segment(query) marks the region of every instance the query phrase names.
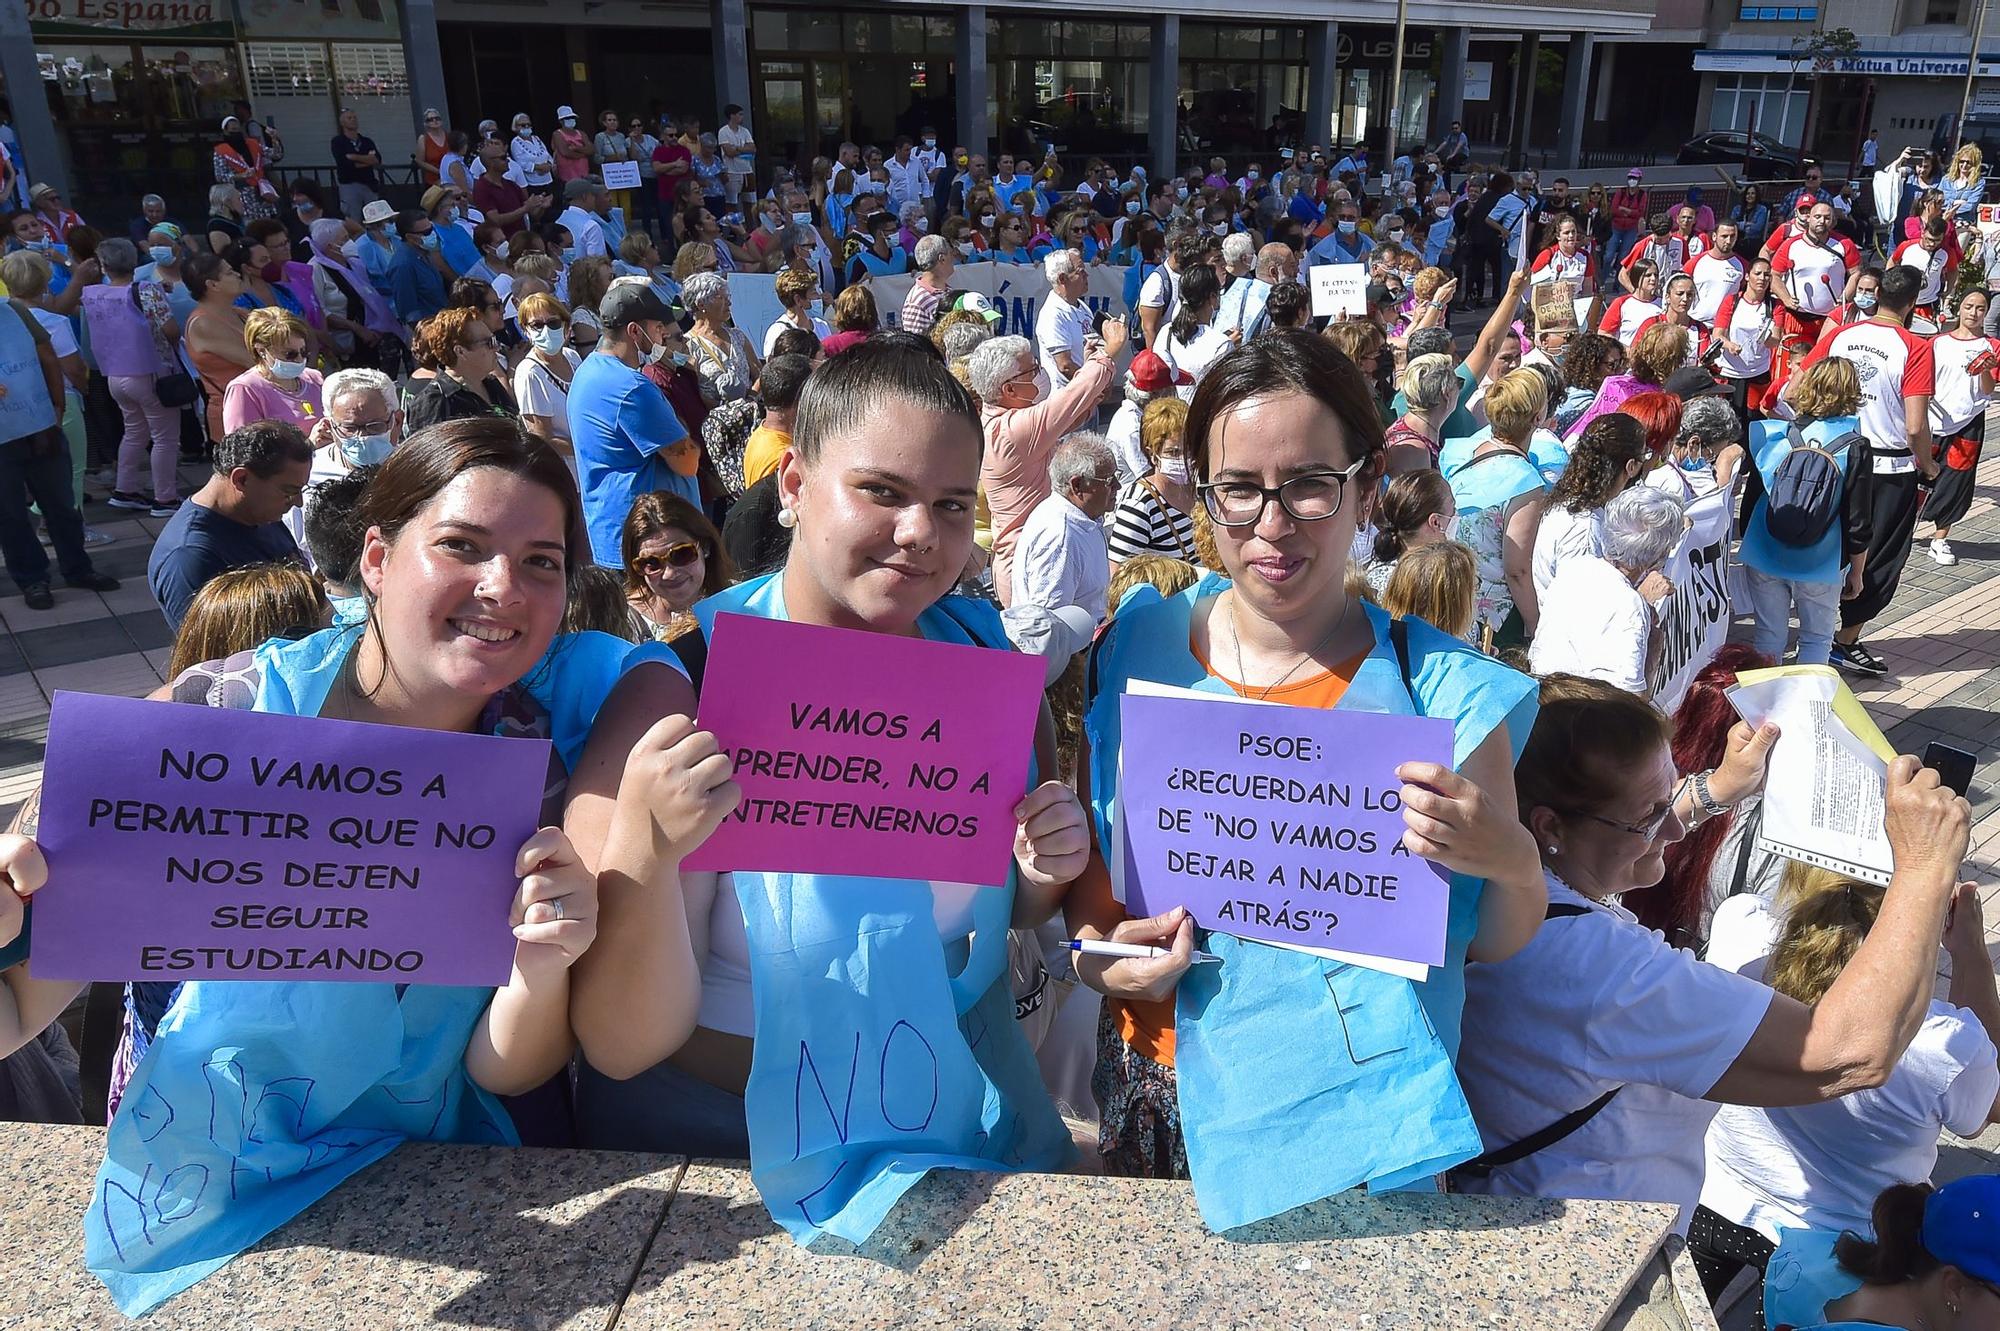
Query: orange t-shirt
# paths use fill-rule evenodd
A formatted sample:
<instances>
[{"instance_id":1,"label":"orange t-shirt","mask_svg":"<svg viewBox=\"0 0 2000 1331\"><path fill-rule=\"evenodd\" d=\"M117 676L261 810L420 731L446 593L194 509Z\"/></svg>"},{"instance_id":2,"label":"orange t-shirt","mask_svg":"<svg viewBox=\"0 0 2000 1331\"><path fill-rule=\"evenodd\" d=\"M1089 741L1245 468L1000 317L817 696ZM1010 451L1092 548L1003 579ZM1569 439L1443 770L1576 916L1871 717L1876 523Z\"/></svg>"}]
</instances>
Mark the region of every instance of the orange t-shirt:
<instances>
[{"instance_id":1,"label":"orange t-shirt","mask_svg":"<svg viewBox=\"0 0 2000 1331\"><path fill-rule=\"evenodd\" d=\"M1207 673L1240 695L1305 708L1331 709L1341 700L1367 655L1361 653L1329 670L1285 683L1267 692L1236 682L1218 673L1190 639L1190 649ZM1122 1040L1137 1052L1163 1066L1173 1067L1175 1050L1175 999L1155 1000L1106 999ZM1115 906L1108 869L1099 848L1076 886L1092 904Z\"/></svg>"}]
</instances>

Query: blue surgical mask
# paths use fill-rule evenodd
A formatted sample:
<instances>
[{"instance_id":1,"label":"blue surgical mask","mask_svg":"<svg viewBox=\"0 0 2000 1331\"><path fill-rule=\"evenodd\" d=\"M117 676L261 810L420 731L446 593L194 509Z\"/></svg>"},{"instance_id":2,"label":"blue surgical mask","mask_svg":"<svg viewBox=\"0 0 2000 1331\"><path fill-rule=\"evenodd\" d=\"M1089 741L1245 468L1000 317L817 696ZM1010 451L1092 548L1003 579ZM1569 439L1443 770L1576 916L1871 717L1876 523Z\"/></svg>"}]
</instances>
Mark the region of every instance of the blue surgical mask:
<instances>
[{"instance_id":1,"label":"blue surgical mask","mask_svg":"<svg viewBox=\"0 0 2000 1331\"><path fill-rule=\"evenodd\" d=\"M294 381L300 378L306 367L305 361L273 358L268 367L272 375L281 380Z\"/></svg>"},{"instance_id":2,"label":"blue surgical mask","mask_svg":"<svg viewBox=\"0 0 2000 1331\"><path fill-rule=\"evenodd\" d=\"M444 209L442 217L443 223L447 225L455 224L459 219L459 210L454 204Z\"/></svg>"},{"instance_id":3,"label":"blue surgical mask","mask_svg":"<svg viewBox=\"0 0 2000 1331\"><path fill-rule=\"evenodd\" d=\"M1136 200L1129 200L1124 205L1127 216L1136 216L1141 210L1141 204Z\"/></svg>"},{"instance_id":4,"label":"blue surgical mask","mask_svg":"<svg viewBox=\"0 0 2000 1331\"><path fill-rule=\"evenodd\" d=\"M421 246L428 250L437 250L439 243L438 233L434 231L422 235L420 242Z\"/></svg>"},{"instance_id":5,"label":"blue surgical mask","mask_svg":"<svg viewBox=\"0 0 2000 1331\"><path fill-rule=\"evenodd\" d=\"M393 447L390 433L356 436L339 436L338 443L341 454L351 466L368 466L382 462L388 457Z\"/></svg>"},{"instance_id":6,"label":"blue surgical mask","mask_svg":"<svg viewBox=\"0 0 2000 1331\"><path fill-rule=\"evenodd\" d=\"M791 214L791 219L794 224L804 227L812 226L812 216L810 211L804 212L795 212Z\"/></svg>"},{"instance_id":7,"label":"blue surgical mask","mask_svg":"<svg viewBox=\"0 0 2000 1331\"><path fill-rule=\"evenodd\" d=\"M808 309L810 316L817 317L823 316L824 312L824 302L822 298L817 297L809 302Z\"/></svg>"},{"instance_id":8,"label":"blue surgical mask","mask_svg":"<svg viewBox=\"0 0 2000 1331\"><path fill-rule=\"evenodd\" d=\"M1858 309L1865 310L1871 310L1875 308L1877 303L1876 293L1857 291L1853 299L1854 306Z\"/></svg>"},{"instance_id":9,"label":"blue surgical mask","mask_svg":"<svg viewBox=\"0 0 2000 1331\"><path fill-rule=\"evenodd\" d=\"M674 367L679 368L685 368L689 363L689 358L686 352L672 352L670 359Z\"/></svg>"},{"instance_id":10,"label":"blue surgical mask","mask_svg":"<svg viewBox=\"0 0 2000 1331\"><path fill-rule=\"evenodd\" d=\"M1678 464L1683 473L1696 474L1711 470L1713 465L1709 460L1699 456L1680 459Z\"/></svg>"},{"instance_id":11,"label":"blue surgical mask","mask_svg":"<svg viewBox=\"0 0 2000 1331\"><path fill-rule=\"evenodd\" d=\"M1358 231L1358 221L1341 220L1337 222L1337 228L1340 233L1344 235L1351 235Z\"/></svg>"},{"instance_id":12,"label":"blue surgical mask","mask_svg":"<svg viewBox=\"0 0 2000 1331\"><path fill-rule=\"evenodd\" d=\"M170 264L174 261L176 254L175 250L169 246L149 246L148 253L155 264L164 265Z\"/></svg>"},{"instance_id":13,"label":"blue surgical mask","mask_svg":"<svg viewBox=\"0 0 2000 1331\"><path fill-rule=\"evenodd\" d=\"M563 248L562 257L565 265L572 265L579 259L580 255L579 247L573 245Z\"/></svg>"}]
</instances>

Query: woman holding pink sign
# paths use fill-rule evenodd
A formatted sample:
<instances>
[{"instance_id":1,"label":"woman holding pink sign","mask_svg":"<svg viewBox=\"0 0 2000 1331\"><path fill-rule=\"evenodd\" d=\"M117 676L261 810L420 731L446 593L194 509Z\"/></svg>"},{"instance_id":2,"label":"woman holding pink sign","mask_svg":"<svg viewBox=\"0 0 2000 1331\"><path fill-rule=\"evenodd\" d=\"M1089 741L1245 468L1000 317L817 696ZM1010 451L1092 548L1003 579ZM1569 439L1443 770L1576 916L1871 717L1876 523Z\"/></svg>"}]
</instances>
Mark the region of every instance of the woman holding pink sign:
<instances>
[{"instance_id":1,"label":"woman holding pink sign","mask_svg":"<svg viewBox=\"0 0 2000 1331\"><path fill-rule=\"evenodd\" d=\"M632 648L606 635L558 636L573 569L585 560L576 487L560 459L508 420L450 422L404 441L367 486L357 522L366 532L358 576L366 589L366 619L193 668L154 698L433 731L546 738L554 742L541 829L519 848L509 921L514 939L511 980L497 989L454 985L277 981L189 981L171 1001L125 1086L86 1218L86 1260L125 1312L137 1316L208 1275L406 1139L514 1145L521 1139L499 1097L524 1094L563 1070L571 1053L568 970L596 937L596 883L552 818L594 712ZM59 893L34 840L41 798L36 792L0 849L0 938L19 933L21 899L36 890ZM61 996L14 964L0 990L0 1047L51 1019Z\"/></svg>"},{"instance_id":2,"label":"woman holding pink sign","mask_svg":"<svg viewBox=\"0 0 2000 1331\"><path fill-rule=\"evenodd\" d=\"M1096 835L1090 869L1065 904L1076 937L1166 946L1162 959L1077 958L1080 977L1108 997L1094 1088L1102 1110L1100 1148L1111 1173L1191 1177L1204 1216L1214 1229L1234 1228L1364 1183L1378 1189L1422 1184L1479 1149L1478 1135L1454 1077L1465 960L1510 956L1536 932L1546 903L1530 840L1513 815L1513 760L1535 714L1533 682L1426 623L1392 620L1346 592L1351 541L1375 497L1383 469L1384 429L1361 373L1322 338L1281 330L1222 357L1197 389L1185 433L1226 579L1210 576L1177 598L1131 594L1096 649L1083 764ZM1199 923L1182 911L1130 920L1105 848L1120 845L1114 821L1121 777L1120 696L1142 683L1295 706L1448 718L1454 722L1453 764L1405 763L1397 768L1407 849L1451 871L1443 962L1422 979L1210 932L1198 942L1223 962L1189 968Z\"/></svg>"},{"instance_id":3,"label":"woman holding pink sign","mask_svg":"<svg viewBox=\"0 0 2000 1331\"><path fill-rule=\"evenodd\" d=\"M592 738L566 820L586 860L630 845L645 848L646 863L599 879L608 914L597 957L581 971L571 1018L586 1055L576 1090L584 1144L747 1159L774 1218L803 1243L826 1231L859 1243L928 1168L1060 1168L1073 1149L1015 1020L1008 977L1007 928L1043 922L1088 858L1083 809L1065 785L1029 777L1027 795L1012 804L1012 849L1001 887L917 879L887 856L873 872L707 872L682 867L739 801L731 755L693 719L703 687L717 701L733 686L764 696L774 685L733 679L709 653L718 613L1008 651L996 610L953 593L971 553L982 435L971 399L927 341L880 334L827 361L807 383L778 483L779 521L793 533L783 569L708 597L693 608L700 630L674 640L683 669L634 668L606 704ZM1048 709L1031 696L1021 716L1037 718L1030 772L1058 772ZM798 676L840 673L819 660L799 660ZM827 800L858 797L829 785Z\"/></svg>"}]
</instances>

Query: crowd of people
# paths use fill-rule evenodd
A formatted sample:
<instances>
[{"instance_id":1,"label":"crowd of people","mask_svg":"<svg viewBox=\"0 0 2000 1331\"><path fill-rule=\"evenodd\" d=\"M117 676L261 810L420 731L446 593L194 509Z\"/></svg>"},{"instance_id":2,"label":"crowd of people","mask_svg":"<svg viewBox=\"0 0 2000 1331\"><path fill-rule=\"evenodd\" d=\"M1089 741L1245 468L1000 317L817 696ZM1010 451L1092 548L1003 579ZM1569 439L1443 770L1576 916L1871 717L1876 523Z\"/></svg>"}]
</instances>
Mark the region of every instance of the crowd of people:
<instances>
[{"instance_id":1,"label":"crowd of people","mask_svg":"<svg viewBox=\"0 0 2000 1331\"><path fill-rule=\"evenodd\" d=\"M1279 1210L1356 1185L1675 1202L1712 1296L1747 1266L1787 1271L1788 1323L1970 1328L2000 1324L2000 1179L1928 1189L1938 1134L2000 1122L2000 1010L1978 896L1961 878L1970 810L1912 757L1889 766L1884 819L1895 868L1886 889L1760 852L1755 829L1774 730L1738 723L1723 696L1740 671L1791 659L1883 674L1862 631L1891 601L1921 521L1940 564L1968 507L1996 373L1976 146L1943 169L1905 153L1866 182L1864 209L1813 175L1788 197L1653 205L1638 169L1613 192L1482 167L1457 128L1372 177L1358 149L1199 165L1174 178L939 148L936 134L774 166L734 105L715 128L561 109L546 141L527 114L468 134L427 113L419 207L383 200L380 151L344 114L337 200L272 172L283 151L245 109L224 122L207 224L183 227L148 197L129 237L96 231L46 188L8 222L0 500L6 564L33 607L52 602L31 499L70 584L99 588L78 506L90 458L116 459L108 503L165 519L147 573L177 638L169 699L433 729L549 737L561 766L519 865L514 978L498 990L152 982L127 985L101 1190L172 1163L173 1135L132 1106L232 1048L307 1077L324 1059L377 1069L314 1120L411 1138L577 1144L749 1160L767 1194L805 1147L771 1127L797 1087L769 1061L811 1010L892 1039L869 969L925 976L924 1032L954 1083L924 1135L926 1160L1061 1169L1077 1141L1106 1173L1225 1182ZM741 796L727 752L694 720L721 611L1041 655L1049 686L1004 887L684 867ZM1453 762L1398 766L1405 847L1451 874L1445 961L1418 980L1234 938L1179 910L1133 919L1120 889L1121 696L1156 685L1311 708L1416 712L1453 721ZM272 1124L232 1194L265 1228L165 1227L141 1261L90 1220L92 1265L129 1310L151 1307L340 1182L303 1123ZM1728 507L1754 636L1703 664L1680 698L1661 697L1672 557L1699 503ZM0 1050L55 1060L75 986L32 977L22 939L0 957ZM30 895L64 890L40 855L35 799L0 844L0 937L14 938ZM844 1129L811 1158L856 1169L803 1231L854 1218L900 1140ZM953 275L971 263L1039 264L1050 286L1027 338ZM1366 265L1365 310L1317 316L1305 282L1321 263ZM755 337L735 322L729 273L772 272L782 316ZM1124 310L1085 299L1096 265L1126 267ZM1930 996L1939 946L1956 962L1949 1002ZM183 451L210 468L196 494L176 493ZM297 1029L287 991L333 989ZM959 994L967 952L1007 961ZM1464 347L1448 315L1492 305ZM1130 957L1070 950L1068 940L1134 945Z\"/></svg>"}]
</instances>

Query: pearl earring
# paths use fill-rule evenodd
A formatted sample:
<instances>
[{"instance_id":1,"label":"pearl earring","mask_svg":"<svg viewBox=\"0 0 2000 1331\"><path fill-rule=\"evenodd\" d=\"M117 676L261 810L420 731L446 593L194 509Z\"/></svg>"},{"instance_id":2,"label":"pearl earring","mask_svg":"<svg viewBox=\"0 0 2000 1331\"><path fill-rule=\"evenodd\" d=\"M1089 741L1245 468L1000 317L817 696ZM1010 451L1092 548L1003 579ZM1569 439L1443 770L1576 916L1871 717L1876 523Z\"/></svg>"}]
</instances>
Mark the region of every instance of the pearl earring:
<instances>
[{"instance_id":1,"label":"pearl earring","mask_svg":"<svg viewBox=\"0 0 2000 1331\"><path fill-rule=\"evenodd\" d=\"M1554 855L1559 853L1558 847L1552 845L1546 846L1546 853L1550 855Z\"/></svg>"},{"instance_id":2,"label":"pearl earring","mask_svg":"<svg viewBox=\"0 0 2000 1331\"><path fill-rule=\"evenodd\" d=\"M778 524L787 530L795 528L798 520L795 511L789 507L781 507L777 517Z\"/></svg>"}]
</instances>

